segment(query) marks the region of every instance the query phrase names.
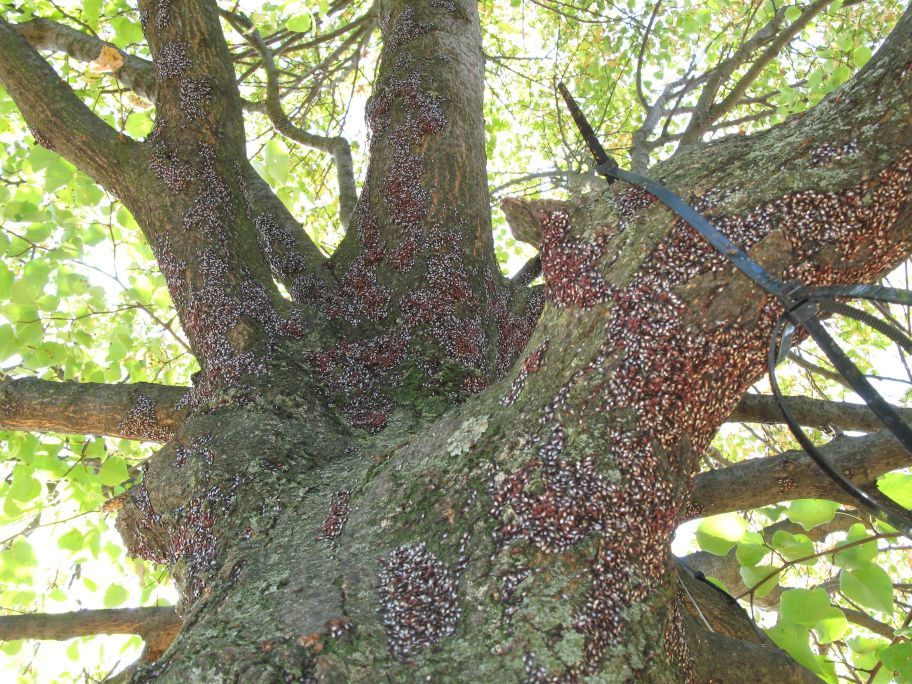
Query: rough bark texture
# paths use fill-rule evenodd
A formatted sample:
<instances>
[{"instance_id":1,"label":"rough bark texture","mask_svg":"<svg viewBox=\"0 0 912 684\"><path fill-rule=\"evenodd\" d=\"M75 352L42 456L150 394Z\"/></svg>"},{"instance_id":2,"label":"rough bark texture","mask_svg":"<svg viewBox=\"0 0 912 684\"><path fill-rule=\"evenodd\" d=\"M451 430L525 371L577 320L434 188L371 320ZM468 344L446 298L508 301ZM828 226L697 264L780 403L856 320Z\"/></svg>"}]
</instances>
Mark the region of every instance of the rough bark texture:
<instances>
[{"instance_id":1,"label":"rough bark texture","mask_svg":"<svg viewBox=\"0 0 912 684\"><path fill-rule=\"evenodd\" d=\"M134 681L600 681L705 682L720 648L736 669L717 668L712 681L737 681L748 668L757 681L809 681L809 675L750 628L733 607L711 632L682 616L687 606L668 544L680 516L700 514L710 505L685 507L700 454L748 386L763 372L767 338L781 310L650 195L619 184L539 216L547 303L541 316L542 292L506 282L496 270L491 243L481 121L483 63L476 6L471 0L380 1L383 57L369 111L371 166L348 238L326 263L245 160L240 102L213 2L141 0L140 6L158 77L156 130L131 161L136 177L119 192L152 243L202 372L182 406L190 411L169 442L152 459L119 513L118 527L133 554L171 565L183 597L181 632L161 660L134 673ZM858 77L813 110L760 135L686 147L651 172L693 203L775 274L817 285L874 279L909 254L912 243L912 151L910 133L912 11ZM22 73L0 59L0 79L15 99ZM31 60L24 39L0 21L1 37ZM28 93L20 97L26 118L44 116Z\"/></svg>"}]
</instances>

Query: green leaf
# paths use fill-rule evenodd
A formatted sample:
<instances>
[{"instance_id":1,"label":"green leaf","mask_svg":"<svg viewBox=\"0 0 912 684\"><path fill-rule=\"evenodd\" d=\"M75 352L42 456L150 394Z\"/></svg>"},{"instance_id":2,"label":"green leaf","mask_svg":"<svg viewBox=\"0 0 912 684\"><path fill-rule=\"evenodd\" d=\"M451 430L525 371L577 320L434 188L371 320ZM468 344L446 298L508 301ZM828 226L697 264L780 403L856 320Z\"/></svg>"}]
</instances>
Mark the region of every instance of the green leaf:
<instances>
[{"instance_id":1,"label":"green leaf","mask_svg":"<svg viewBox=\"0 0 912 684\"><path fill-rule=\"evenodd\" d=\"M826 616L819 621L813 628L818 640L822 644L831 643L841 639L849 632L849 623L842 609L832 606Z\"/></svg>"},{"instance_id":2,"label":"green leaf","mask_svg":"<svg viewBox=\"0 0 912 684\"><path fill-rule=\"evenodd\" d=\"M14 279L13 272L4 265L0 263L0 299L7 299L10 293L10 289Z\"/></svg>"},{"instance_id":3,"label":"green leaf","mask_svg":"<svg viewBox=\"0 0 912 684\"><path fill-rule=\"evenodd\" d=\"M19 568L37 567L37 558L31 545L26 539L19 537L11 544L9 551L3 553L9 553L11 558Z\"/></svg>"},{"instance_id":4,"label":"green leaf","mask_svg":"<svg viewBox=\"0 0 912 684\"><path fill-rule=\"evenodd\" d=\"M762 560L769 552L769 548L764 544L759 544L748 542L741 542L737 544L736 556L739 562L743 566L754 566Z\"/></svg>"},{"instance_id":5,"label":"green leaf","mask_svg":"<svg viewBox=\"0 0 912 684\"><path fill-rule=\"evenodd\" d=\"M793 522L800 525L806 530L810 530L819 525L833 520L840 503L817 499L798 499L791 502L787 512L788 518Z\"/></svg>"},{"instance_id":6,"label":"green leaf","mask_svg":"<svg viewBox=\"0 0 912 684\"><path fill-rule=\"evenodd\" d=\"M146 138L152 130L153 125L153 121L147 114L134 112L129 115L126 121L124 128L125 132L133 138L139 140Z\"/></svg>"},{"instance_id":7,"label":"green leaf","mask_svg":"<svg viewBox=\"0 0 912 684\"><path fill-rule=\"evenodd\" d=\"M754 591L754 595L758 598L762 598L766 596L778 585L779 573L773 574L778 568L771 565L759 565L752 567L740 567L739 572L743 581L750 588L754 588L761 580L765 580ZM763 579L772 574L768 579Z\"/></svg>"},{"instance_id":8,"label":"green leaf","mask_svg":"<svg viewBox=\"0 0 912 684\"><path fill-rule=\"evenodd\" d=\"M693 15L685 15L681 21L681 28L685 34L694 34L699 32L701 25L698 18Z\"/></svg>"},{"instance_id":9,"label":"green leaf","mask_svg":"<svg viewBox=\"0 0 912 684\"><path fill-rule=\"evenodd\" d=\"M12 481L9 492L11 498L21 502L27 502L31 501L39 496L41 492L41 485L40 481L33 477L33 468L19 464L13 468Z\"/></svg>"},{"instance_id":10,"label":"green leaf","mask_svg":"<svg viewBox=\"0 0 912 684\"><path fill-rule=\"evenodd\" d=\"M109 23L116 33L113 42L117 47L124 48L130 44L142 42L143 36L141 26L137 23L124 16L119 16L111 19Z\"/></svg>"},{"instance_id":11,"label":"green leaf","mask_svg":"<svg viewBox=\"0 0 912 684\"><path fill-rule=\"evenodd\" d=\"M801 8L797 6L793 5L786 9L784 15L787 21L792 22L796 21L800 17L802 13Z\"/></svg>"},{"instance_id":12,"label":"green leaf","mask_svg":"<svg viewBox=\"0 0 912 684\"><path fill-rule=\"evenodd\" d=\"M101 15L102 0L84 0L83 5L83 16L86 22L96 27Z\"/></svg>"},{"instance_id":13,"label":"green leaf","mask_svg":"<svg viewBox=\"0 0 912 684\"><path fill-rule=\"evenodd\" d=\"M811 539L805 535L793 535L782 530L775 532L771 540L773 547L788 561L792 561L813 554L815 551L814 545ZM809 561L804 561L808 564L813 564L817 559L812 559Z\"/></svg>"},{"instance_id":14,"label":"green leaf","mask_svg":"<svg viewBox=\"0 0 912 684\"><path fill-rule=\"evenodd\" d=\"M696 538L700 548L714 554L724 556L744 535L747 530L747 522L741 517L733 512L705 518L700 522L696 532Z\"/></svg>"},{"instance_id":15,"label":"green leaf","mask_svg":"<svg viewBox=\"0 0 912 684\"><path fill-rule=\"evenodd\" d=\"M912 475L898 471L889 473L879 478L877 482L878 489L884 494L906 508L912 508Z\"/></svg>"},{"instance_id":16,"label":"green leaf","mask_svg":"<svg viewBox=\"0 0 912 684\"><path fill-rule=\"evenodd\" d=\"M851 75L851 70L846 65L841 65L834 69L832 77L835 84L838 85L846 81Z\"/></svg>"},{"instance_id":17,"label":"green leaf","mask_svg":"<svg viewBox=\"0 0 912 684\"><path fill-rule=\"evenodd\" d=\"M112 584L107 589L103 598L103 603L106 608L113 608L122 605L129 597L129 592L122 586L118 584Z\"/></svg>"},{"instance_id":18,"label":"green leaf","mask_svg":"<svg viewBox=\"0 0 912 684\"><path fill-rule=\"evenodd\" d=\"M28 148L28 163L35 172L46 168L55 162L60 159L59 155L43 147L35 145Z\"/></svg>"},{"instance_id":19,"label":"green leaf","mask_svg":"<svg viewBox=\"0 0 912 684\"><path fill-rule=\"evenodd\" d=\"M105 461L99 471L99 478L104 485L113 486L123 483L129 476L127 465L125 461L121 458L116 456L109 456Z\"/></svg>"},{"instance_id":20,"label":"green leaf","mask_svg":"<svg viewBox=\"0 0 912 684\"><path fill-rule=\"evenodd\" d=\"M44 188L47 192L51 192L67 184L73 176L75 167L64 159L58 157L52 163L48 165L45 171L45 179Z\"/></svg>"},{"instance_id":21,"label":"green leaf","mask_svg":"<svg viewBox=\"0 0 912 684\"><path fill-rule=\"evenodd\" d=\"M892 581L888 574L876 564L871 563L856 570L843 570L840 574L840 589L847 598L863 606L885 613L893 613L893 586Z\"/></svg>"},{"instance_id":22,"label":"green leaf","mask_svg":"<svg viewBox=\"0 0 912 684\"><path fill-rule=\"evenodd\" d=\"M5 323L0 325L0 362L19 352L19 343L16 337L13 327Z\"/></svg>"},{"instance_id":23,"label":"green leaf","mask_svg":"<svg viewBox=\"0 0 912 684\"><path fill-rule=\"evenodd\" d=\"M290 18L285 21L285 26L289 31L302 33L306 32L311 28L312 22L311 16L305 13L290 17Z\"/></svg>"},{"instance_id":24,"label":"green leaf","mask_svg":"<svg viewBox=\"0 0 912 684\"><path fill-rule=\"evenodd\" d=\"M63 549L68 550L72 552L76 552L82 549L83 545L83 534L77 530L70 530L58 539L58 546Z\"/></svg>"},{"instance_id":25,"label":"green leaf","mask_svg":"<svg viewBox=\"0 0 912 684\"><path fill-rule=\"evenodd\" d=\"M862 655L869 655L876 656L864 667L871 668L877 662L876 653L890 643L882 638L875 638L859 636L854 636L847 640L847 644L853 652Z\"/></svg>"},{"instance_id":26,"label":"green leaf","mask_svg":"<svg viewBox=\"0 0 912 684\"><path fill-rule=\"evenodd\" d=\"M848 622L842 610L831 605L829 597L823 588L814 590L790 589L783 592L780 603L780 618L782 622L798 624L813 628L818 636L818 640L823 643L829 643L843 637L849 629Z\"/></svg>"},{"instance_id":27,"label":"green leaf","mask_svg":"<svg viewBox=\"0 0 912 684\"><path fill-rule=\"evenodd\" d=\"M860 568L869 564L874 559L878 552L877 540L868 543L864 543L834 554L833 561L837 566L851 570ZM853 542L857 542L870 537L863 524L857 523L852 526L848 532L845 540L836 544L837 548Z\"/></svg>"},{"instance_id":28,"label":"green leaf","mask_svg":"<svg viewBox=\"0 0 912 684\"><path fill-rule=\"evenodd\" d=\"M852 54L852 61L856 67L862 68L870 59L872 55L872 49L866 46L860 46L854 50Z\"/></svg>"},{"instance_id":29,"label":"green leaf","mask_svg":"<svg viewBox=\"0 0 912 684\"><path fill-rule=\"evenodd\" d=\"M21 640L15 640L4 642L0 648L0 652L2 652L6 655L11 656L16 655L21 649L24 642Z\"/></svg>"},{"instance_id":30,"label":"green leaf","mask_svg":"<svg viewBox=\"0 0 912 684\"><path fill-rule=\"evenodd\" d=\"M800 624L779 622L773 628L766 630L768 634L778 647L783 649L799 663L812 671L817 672L819 668L817 658L811 650L809 643L810 629Z\"/></svg>"},{"instance_id":31,"label":"green leaf","mask_svg":"<svg viewBox=\"0 0 912 684\"><path fill-rule=\"evenodd\" d=\"M832 608L828 595L823 588L813 590L797 589L790 589L783 592L780 601L780 616L782 620L792 623L812 626L827 616L828 609Z\"/></svg>"},{"instance_id":32,"label":"green leaf","mask_svg":"<svg viewBox=\"0 0 912 684\"><path fill-rule=\"evenodd\" d=\"M269 141L265 147L265 165L270 175L277 184L284 184L287 179L290 165L288 151L284 143L275 138Z\"/></svg>"},{"instance_id":33,"label":"green leaf","mask_svg":"<svg viewBox=\"0 0 912 684\"><path fill-rule=\"evenodd\" d=\"M912 643L908 642L900 642L892 645L883 650L880 654L880 658L885 668L890 671L898 675L899 681L907 682L912 681Z\"/></svg>"}]
</instances>

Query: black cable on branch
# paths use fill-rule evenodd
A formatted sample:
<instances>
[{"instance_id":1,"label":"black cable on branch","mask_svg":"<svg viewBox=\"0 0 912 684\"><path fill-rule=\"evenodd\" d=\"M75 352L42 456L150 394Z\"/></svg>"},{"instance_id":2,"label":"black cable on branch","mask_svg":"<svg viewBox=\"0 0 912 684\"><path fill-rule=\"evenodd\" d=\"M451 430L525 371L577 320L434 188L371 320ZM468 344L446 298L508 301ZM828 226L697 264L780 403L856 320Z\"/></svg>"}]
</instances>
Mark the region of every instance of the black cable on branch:
<instances>
[{"instance_id":1,"label":"black cable on branch","mask_svg":"<svg viewBox=\"0 0 912 684\"><path fill-rule=\"evenodd\" d=\"M603 148L591 126L563 83L558 83L558 89L596 162L595 170L609 183L620 180L645 190L659 199L695 229L725 258L761 288L778 299L784 307L784 312L774 328L768 355L768 368L771 387L785 422L799 443L825 474L863 506L912 540L912 516L908 510L884 496L876 498L853 483L834 467L809 439L786 406L775 374L776 366L787 355L792 337L801 328L814 340L839 373L907 450L912 455L912 430L876 390L826 331L819 317L821 313L845 315L885 335L908 353L912 353L912 340L901 330L889 322L837 300L836 298L858 299L912 306L912 292L863 284L831 287L808 287L799 281L783 281L767 271L680 197L663 185L646 177L620 168Z\"/></svg>"}]
</instances>

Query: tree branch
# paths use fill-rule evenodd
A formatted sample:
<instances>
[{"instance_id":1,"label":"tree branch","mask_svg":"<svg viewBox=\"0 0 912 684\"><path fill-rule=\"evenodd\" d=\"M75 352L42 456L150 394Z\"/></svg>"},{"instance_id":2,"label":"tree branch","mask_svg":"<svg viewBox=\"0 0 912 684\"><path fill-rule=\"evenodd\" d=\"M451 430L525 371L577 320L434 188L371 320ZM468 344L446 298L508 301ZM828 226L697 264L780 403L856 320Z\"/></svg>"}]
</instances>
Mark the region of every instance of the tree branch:
<instances>
[{"instance_id":1,"label":"tree branch","mask_svg":"<svg viewBox=\"0 0 912 684\"><path fill-rule=\"evenodd\" d=\"M290 292L294 298L299 299L296 278L321 278L326 276L325 270L318 268L325 258L317 246L307 234L302 225L291 213L270 187L250 164L246 162L241 167L247 182L251 212L258 217L269 215L279 222L290 237L290 243L274 239L269 243L273 251L273 259L282 260L283 267L274 269L274 274ZM262 233L269 228L264 226L261 219L256 225L262 239L269 239ZM298 262L303 255L303 263Z\"/></svg>"},{"instance_id":2,"label":"tree branch","mask_svg":"<svg viewBox=\"0 0 912 684\"><path fill-rule=\"evenodd\" d=\"M800 498L823 498L855 506L855 500L823 473L803 450L794 450L772 457L749 460L731 467L700 474L695 479L689 506L682 519L749 509ZM820 449L834 466L858 486L873 486L880 475L910 465L910 456L886 429L873 434L855 438L838 437Z\"/></svg>"},{"instance_id":3,"label":"tree branch","mask_svg":"<svg viewBox=\"0 0 912 684\"><path fill-rule=\"evenodd\" d=\"M65 640L84 636L108 634L138 634L147 643L143 656L145 660L154 661L173 640L180 628L181 622L173 607L143 607L135 608L84 610L57 614L32 614L0 616L0 641L7 641L27 639L52 640Z\"/></svg>"},{"instance_id":4,"label":"tree branch","mask_svg":"<svg viewBox=\"0 0 912 684\"><path fill-rule=\"evenodd\" d=\"M731 638L702 629L694 620L688 620L688 638L691 653L695 656L694 674L697 681L714 682L744 682L745 673L750 673L750 681L756 684L778 684L783 681L798 684L819 684L820 679L793 659L785 652L773 646L767 646Z\"/></svg>"},{"instance_id":5,"label":"tree branch","mask_svg":"<svg viewBox=\"0 0 912 684\"><path fill-rule=\"evenodd\" d=\"M35 49L61 52L78 61L88 63L96 61L102 49L106 47L116 50L123 60L123 65L109 73L126 88L154 104L156 99L157 82L153 63L141 57L137 57L118 48L112 44L74 29L64 24L43 18L35 18L15 25L16 29ZM266 113L264 104L242 99L243 109L250 112Z\"/></svg>"},{"instance_id":6,"label":"tree branch","mask_svg":"<svg viewBox=\"0 0 912 684\"><path fill-rule=\"evenodd\" d=\"M642 83L642 69L646 47L656 18L661 8L662 0L657 0L650 15L641 43L637 61L635 83L637 96L640 103L644 109L649 109L643 90Z\"/></svg>"},{"instance_id":7,"label":"tree branch","mask_svg":"<svg viewBox=\"0 0 912 684\"><path fill-rule=\"evenodd\" d=\"M500 185L495 187L491 190L492 195L496 195L510 187L527 182L531 180L550 178L568 178L572 173L568 171L562 171L558 169L551 170L543 171L524 174L505 182Z\"/></svg>"},{"instance_id":8,"label":"tree branch","mask_svg":"<svg viewBox=\"0 0 912 684\"><path fill-rule=\"evenodd\" d=\"M92 112L18 31L16 27L0 16L0 83L6 90L20 111L38 143L47 148L55 151L117 195L121 195L129 185L128 178L141 169L137 162L141 157L137 143L121 135Z\"/></svg>"},{"instance_id":9,"label":"tree branch","mask_svg":"<svg viewBox=\"0 0 912 684\"><path fill-rule=\"evenodd\" d=\"M47 381L31 378L0 381L0 429L39 432L53 432L103 435L143 441L165 442L171 439L175 430L185 419L187 410L174 408L177 401L185 395L189 388L142 383L115 385Z\"/></svg>"},{"instance_id":10,"label":"tree branch","mask_svg":"<svg viewBox=\"0 0 912 684\"><path fill-rule=\"evenodd\" d=\"M109 43L57 22L42 18L35 18L15 25L18 32L37 50L46 50L62 52L79 61L86 63L95 62L104 48L116 50L124 63L110 74L123 85L149 101L154 102L156 86L153 66L150 61L131 55Z\"/></svg>"},{"instance_id":11,"label":"tree branch","mask_svg":"<svg viewBox=\"0 0 912 684\"><path fill-rule=\"evenodd\" d=\"M854 624L865 628L872 632L891 640L895 635L896 630L888 624L881 622L865 612L848 608L840 607L848 621Z\"/></svg>"},{"instance_id":12,"label":"tree branch","mask_svg":"<svg viewBox=\"0 0 912 684\"><path fill-rule=\"evenodd\" d=\"M833 0L817 0L802 12L800 16L780 33L776 34L784 17L785 7L779 9L773 19L739 49L733 57L719 65L718 70L702 91L695 111L691 118L681 139L682 144L688 144L700 139L710 125L733 109L763 70L789 42L796 35L821 11ZM768 43L768 47L764 50L721 102L714 104L718 91L736 69L759 47Z\"/></svg>"},{"instance_id":13,"label":"tree branch","mask_svg":"<svg viewBox=\"0 0 912 684\"><path fill-rule=\"evenodd\" d=\"M537 254L526 262L516 274L510 279L514 284L522 286L529 286L535 279L541 275L542 270L541 255Z\"/></svg>"},{"instance_id":14,"label":"tree branch","mask_svg":"<svg viewBox=\"0 0 912 684\"><path fill-rule=\"evenodd\" d=\"M820 400L802 397L787 397L784 402L801 425L821 429L832 427L840 428L844 430L875 431L882 429L883 424L866 405L844 402ZM727 422L749 422L767 424L780 424L784 422L782 415L774 398L769 395L745 395L729 417ZM903 420L912 423L912 409L893 406Z\"/></svg>"},{"instance_id":15,"label":"tree branch","mask_svg":"<svg viewBox=\"0 0 912 684\"><path fill-rule=\"evenodd\" d=\"M232 12L221 11L228 21L256 50L260 55L267 80L266 99L265 106L268 117L278 132L287 137L300 143L332 154L335 162L339 195L339 212L341 225L346 229L358 199L350 143L342 136L321 136L306 131L294 125L282 108L277 68L273 58L273 54L250 19L244 15ZM366 29L362 27L352 35L357 38Z\"/></svg>"}]
</instances>

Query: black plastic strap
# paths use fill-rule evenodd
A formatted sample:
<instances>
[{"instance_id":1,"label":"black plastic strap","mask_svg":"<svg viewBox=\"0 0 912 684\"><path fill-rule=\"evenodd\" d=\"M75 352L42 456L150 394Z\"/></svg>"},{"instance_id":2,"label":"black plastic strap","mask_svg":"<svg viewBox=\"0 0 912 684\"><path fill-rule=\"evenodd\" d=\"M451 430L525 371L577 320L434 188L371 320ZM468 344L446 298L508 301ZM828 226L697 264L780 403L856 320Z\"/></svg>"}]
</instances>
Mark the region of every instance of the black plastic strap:
<instances>
[{"instance_id":1,"label":"black plastic strap","mask_svg":"<svg viewBox=\"0 0 912 684\"><path fill-rule=\"evenodd\" d=\"M842 473L836 470L805 434L797 420L793 416L784 401L775 371L779 354L779 340L788 321L786 314L777 323L774 329L768 355L768 369L771 388L785 422L800 445L823 471L845 491L882 519L908 537L912 538L912 521L908 511L885 497L879 501L847 479ZM906 449L912 451L912 431L902 421L838 347L817 319L811 319L804 324L810 335L856 392L866 401L873 412L884 422Z\"/></svg>"},{"instance_id":2,"label":"black plastic strap","mask_svg":"<svg viewBox=\"0 0 912 684\"><path fill-rule=\"evenodd\" d=\"M617 162L605 151L588 121L563 83L558 83L558 89L561 94L576 125L594 158L597 166L607 165L606 168L617 168ZM609 176L605 178L611 183L615 180Z\"/></svg>"},{"instance_id":3,"label":"black plastic strap","mask_svg":"<svg viewBox=\"0 0 912 684\"><path fill-rule=\"evenodd\" d=\"M908 511L886 497L879 501L855 485L833 467L807 437L784 403L775 375L775 366L788 349L792 335L799 326L803 326L851 387L908 451L912 454L912 428L905 424L827 333L818 317L820 310L847 315L879 331L912 354L912 341L903 333L877 317L843 303L833 301L834 297L859 298L912 306L912 292L867 285L860 285L808 288L798 281L785 282L773 276L680 197L663 185L644 176L621 169L605 151L587 120L562 82L558 88L596 161L595 170L606 178L609 183L619 179L648 191L676 213L703 236L713 247L760 287L780 300L786 312L775 326L768 355L770 384L786 423L800 444L826 474L867 508L912 539L912 517Z\"/></svg>"},{"instance_id":4,"label":"black plastic strap","mask_svg":"<svg viewBox=\"0 0 912 684\"><path fill-rule=\"evenodd\" d=\"M846 285L844 286L828 286L809 288L806 294L807 299L819 300L839 297L855 299L863 299L912 307L912 291L885 287L874 285Z\"/></svg>"},{"instance_id":5,"label":"black plastic strap","mask_svg":"<svg viewBox=\"0 0 912 684\"><path fill-rule=\"evenodd\" d=\"M744 250L726 237L719 230L676 194L664 186L643 176L618 168L605 171L616 178L645 189L659 199L701 234L715 249L729 260L733 265L762 288L782 299L786 290L786 283L773 276L748 256ZM795 302L789 298L784 303L789 309Z\"/></svg>"},{"instance_id":6,"label":"black plastic strap","mask_svg":"<svg viewBox=\"0 0 912 684\"><path fill-rule=\"evenodd\" d=\"M844 303L830 300L822 300L816 303L821 310L855 319L880 333L897 344L907 353L912 354L912 340L901 330L894 325L867 312Z\"/></svg>"}]
</instances>

